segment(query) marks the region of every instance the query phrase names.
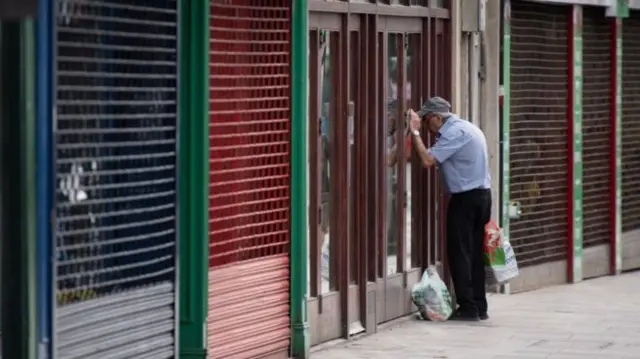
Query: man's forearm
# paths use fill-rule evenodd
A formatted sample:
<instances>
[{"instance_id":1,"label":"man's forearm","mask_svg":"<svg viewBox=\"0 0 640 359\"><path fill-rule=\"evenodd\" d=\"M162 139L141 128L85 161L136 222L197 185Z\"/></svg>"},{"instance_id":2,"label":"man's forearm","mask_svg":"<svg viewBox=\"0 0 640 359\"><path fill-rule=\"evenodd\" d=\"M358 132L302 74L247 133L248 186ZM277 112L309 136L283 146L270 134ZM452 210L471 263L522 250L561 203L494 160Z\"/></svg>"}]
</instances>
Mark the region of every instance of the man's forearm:
<instances>
[{"instance_id":1,"label":"man's forearm","mask_svg":"<svg viewBox=\"0 0 640 359\"><path fill-rule=\"evenodd\" d=\"M420 136L412 136L414 145L415 146L415 150L419 157L424 167L429 167L434 166L435 162L433 158L429 153Z\"/></svg>"}]
</instances>

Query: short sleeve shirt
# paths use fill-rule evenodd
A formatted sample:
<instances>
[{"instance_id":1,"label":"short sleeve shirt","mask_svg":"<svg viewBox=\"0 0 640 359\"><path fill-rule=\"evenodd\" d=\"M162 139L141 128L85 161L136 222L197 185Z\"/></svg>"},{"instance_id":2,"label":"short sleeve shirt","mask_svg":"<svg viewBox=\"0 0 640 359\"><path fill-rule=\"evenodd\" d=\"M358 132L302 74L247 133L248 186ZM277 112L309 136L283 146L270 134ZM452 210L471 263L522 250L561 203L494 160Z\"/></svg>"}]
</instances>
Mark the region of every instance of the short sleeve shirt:
<instances>
[{"instance_id":1,"label":"short sleeve shirt","mask_svg":"<svg viewBox=\"0 0 640 359\"><path fill-rule=\"evenodd\" d=\"M455 116L450 116L441 128L435 144L429 151L436 159L443 174L445 183L450 193L454 194L476 189L489 189L491 185L491 178L489 169L487 145L485 137L481 130L471 122L462 120Z\"/></svg>"}]
</instances>

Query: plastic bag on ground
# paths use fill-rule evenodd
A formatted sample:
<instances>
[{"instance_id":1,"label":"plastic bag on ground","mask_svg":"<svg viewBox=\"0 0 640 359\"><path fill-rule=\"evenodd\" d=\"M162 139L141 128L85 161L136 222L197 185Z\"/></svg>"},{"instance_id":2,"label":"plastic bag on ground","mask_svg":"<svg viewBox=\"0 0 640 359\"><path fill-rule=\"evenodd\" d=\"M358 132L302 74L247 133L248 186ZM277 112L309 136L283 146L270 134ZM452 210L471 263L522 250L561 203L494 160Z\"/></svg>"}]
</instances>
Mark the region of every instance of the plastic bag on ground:
<instances>
[{"instance_id":1,"label":"plastic bag on ground","mask_svg":"<svg viewBox=\"0 0 640 359\"><path fill-rule=\"evenodd\" d=\"M488 284L502 284L518 276L519 271L514 251L509 241L505 239L501 230L494 221L490 221L485 227L484 251L485 261L485 271Z\"/></svg>"},{"instance_id":2,"label":"plastic bag on ground","mask_svg":"<svg viewBox=\"0 0 640 359\"><path fill-rule=\"evenodd\" d=\"M411 294L413 302L418 308L423 319L434 321L446 321L452 313L452 301L448 290L445 284L441 279L435 267L428 267L423 274L421 281L412 287Z\"/></svg>"}]
</instances>

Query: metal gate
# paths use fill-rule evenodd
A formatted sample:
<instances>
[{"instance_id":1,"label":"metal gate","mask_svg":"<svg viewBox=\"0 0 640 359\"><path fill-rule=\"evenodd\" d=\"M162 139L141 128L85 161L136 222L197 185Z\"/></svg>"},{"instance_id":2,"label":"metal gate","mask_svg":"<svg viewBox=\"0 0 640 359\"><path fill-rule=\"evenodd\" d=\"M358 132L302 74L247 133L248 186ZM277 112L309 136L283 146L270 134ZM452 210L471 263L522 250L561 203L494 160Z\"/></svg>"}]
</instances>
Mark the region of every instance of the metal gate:
<instances>
[{"instance_id":1,"label":"metal gate","mask_svg":"<svg viewBox=\"0 0 640 359\"><path fill-rule=\"evenodd\" d=\"M210 52L210 177L209 218L210 227L208 347L209 358L256 358L269 355L288 358L290 331L289 305L290 203L290 103L291 91L290 76L291 54L290 31L291 1L211 0L210 17L211 47Z\"/></svg>"},{"instance_id":2,"label":"metal gate","mask_svg":"<svg viewBox=\"0 0 640 359\"><path fill-rule=\"evenodd\" d=\"M583 108L583 152L582 156L583 168L583 234L583 245L586 248L610 243L612 216L611 207L611 171L610 166L612 157L611 144L611 118L612 114L611 107L611 18L605 17L605 8L583 7Z\"/></svg>"},{"instance_id":3,"label":"metal gate","mask_svg":"<svg viewBox=\"0 0 640 359\"><path fill-rule=\"evenodd\" d=\"M55 287L54 324L54 358L171 358L175 357L176 199L177 78L177 0L142 0L127 2L112 0L75 1L57 0L55 4L55 123L55 229L53 281Z\"/></svg>"},{"instance_id":4,"label":"metal gate","mask_svg":"<svg viewBox=\"0 0 640 359\"><path fill-rule=\"evenodd\" d=\"M623 192L622 201L622 222L623 232L632 232L640 229L640 11L632 11L629 17L623 20L623 62L622 66L623 74L622 85L623 89L622 118L622 188ZM631 269L627 265L624 269ZM634 240L638 235L633 235Z\"/></svg>"},{"instance_id":5,"label":"metal gate","mask_svg":"<svg viewBox=\"0 0 640 359\"><path fill-rule=\"evenodd\" d=\"M568 138L567 127L568 101L568 35L570 7L522 1L511 1L511 58L510 171L510 199L521 204L522 213L520 218L511 220L510 235L520 266L528 266L567 258L568 208L567 195Z\"/></svg>"}]
</instances>

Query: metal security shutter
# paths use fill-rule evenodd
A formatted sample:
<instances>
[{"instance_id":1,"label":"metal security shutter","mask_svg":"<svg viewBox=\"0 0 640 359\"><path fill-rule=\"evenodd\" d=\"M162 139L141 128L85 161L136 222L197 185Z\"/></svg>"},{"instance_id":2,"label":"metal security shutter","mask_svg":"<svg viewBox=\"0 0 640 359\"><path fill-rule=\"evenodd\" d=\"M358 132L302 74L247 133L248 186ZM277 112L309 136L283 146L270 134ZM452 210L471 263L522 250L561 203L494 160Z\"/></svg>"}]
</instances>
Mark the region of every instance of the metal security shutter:
<instances>
[{"instance_id":1,"label":"metal security shutter","mask_svg":"<svg viewBox=\"0 0 640 359\"><path fill-rule=\"evenodd\" d=\"M210 66L210 247L208 349L209 358L259 358L265 356L288 357L290 329L289 307L290 173L290 0L255 1L249 0L212 0L210 28L211 39Z\"/></svg>"},{"instance_id":2,"label":"metal security shutter","mask_svg":"<svg viewBox=\"0 0 640 359\"><path fill-rule=\"evenodd\" d=\"M54 327L54 355L60 358L96 359L119 358L173 358L175 354L176 173L177 97L177 4L175 0L97 1L75 1L57 0L56 4L55 45L55 163L56 179L54 281L56 288Z\"/></svg>"},{"instance_id":3,"label":"metal security shutter","mask_svg":"<svg viewBox=\"0 0 640 359\"><path fill-rule=\"evenodd\" d=\"M640 12L632 11L629 18L623 20L623 62L622 67L623 71L622 90L623 97L622 140L622 177L623 181L622 210L622 222L623 232L628 232L640 229Z\"/></svg>"},{"instance_id":4,"label":"metal security shutter","mask_svg":"<svg viewBox=\"0 0 640 359\"><path fill-rule=\"evenodd\" d=\"M511 70L510 165L510 199L521 203L522 213L520 219L511 220L510 236L520 265L527 266L567 258L567 190L568 140L567 125L568 88L568 35L569 7L521 1L511 1Z\"/></svg>"},{"instance_id":5,"label":"metal security shutter","mask_svg":"<svg viewBox=\"0 0 640 359\"><path fill-rule=\"evenodd\" d=\"M605 17L605 10L601 8L584 7L583 12L583 173L583 231L584 235L583 244L585 248L609 243L611 236L611 197L610 186L611 172L610 168L611 154L611 51L611 18Z\"/></svg>"}]
</instances>

